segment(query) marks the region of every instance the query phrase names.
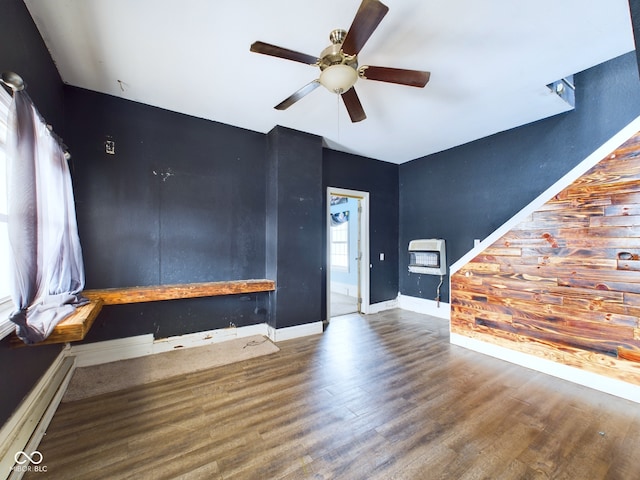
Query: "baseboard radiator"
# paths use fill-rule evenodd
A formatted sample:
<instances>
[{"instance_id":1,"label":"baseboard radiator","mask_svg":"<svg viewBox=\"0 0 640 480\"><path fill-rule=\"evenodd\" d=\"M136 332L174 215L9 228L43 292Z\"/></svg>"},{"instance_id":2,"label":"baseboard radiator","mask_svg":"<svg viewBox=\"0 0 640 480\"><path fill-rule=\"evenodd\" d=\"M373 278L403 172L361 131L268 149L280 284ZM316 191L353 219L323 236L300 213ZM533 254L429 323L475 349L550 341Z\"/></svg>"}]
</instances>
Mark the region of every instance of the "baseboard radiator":
<instances>
[{"instance_id":1,"label":"baseboard radiator","mask_svg":"<svg viewBox=\"0 0 640 480\"><path fill-rule=\"evenodd\" d=\"M74 371L75 358L67 356L63 350L0 431L0 478L15 479L21 478L27 468L37 468L41 471L46 468L46 460L36 454L37 448L60 402ZM27 457L39 463L33 465ZM18 464L17 460L24 463Z\"/></svg>"}]
</instances>

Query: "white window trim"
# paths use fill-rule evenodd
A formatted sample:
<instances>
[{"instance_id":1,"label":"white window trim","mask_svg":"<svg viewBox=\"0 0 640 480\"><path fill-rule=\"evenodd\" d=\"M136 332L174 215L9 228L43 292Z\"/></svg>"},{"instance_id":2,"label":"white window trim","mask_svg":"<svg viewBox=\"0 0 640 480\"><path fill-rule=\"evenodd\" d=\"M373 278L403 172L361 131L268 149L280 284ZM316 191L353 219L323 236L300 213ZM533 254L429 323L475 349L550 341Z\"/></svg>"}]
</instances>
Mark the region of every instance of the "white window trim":
<instances>
[{"instance_id":1,"label":"white window trim","mask_svg":"<svg viewBox=\"0 0 640 480\"><path fill-rule=\"evenodd\" d=\"M331 254L331 263L330 267L333 271L338 272L349 273L350 257L350 235L349 224L350 223L346 222L343 224L346 231L346 241L337 242L333 240L333 231L332 231L330 240L332 253ZM337 265L333 263L334 258L333 249L333 244L345 244L347 252L346 254L347 264L346 266L342 265ZM330 228L339 228L339 226L333 226Z\"/></svg>"},{"instance_id":2,"label":"white window trim","mask_svg":"<svg viewBox=\"0 0 640 480\"><path fill-rule=\"evenodd\" d=\"M15 324L9 320L8 316L12 313L13 307L13 303L11 299L7 299L0 304L0 341L15 331Z\"/></svg>"}]
</instances>

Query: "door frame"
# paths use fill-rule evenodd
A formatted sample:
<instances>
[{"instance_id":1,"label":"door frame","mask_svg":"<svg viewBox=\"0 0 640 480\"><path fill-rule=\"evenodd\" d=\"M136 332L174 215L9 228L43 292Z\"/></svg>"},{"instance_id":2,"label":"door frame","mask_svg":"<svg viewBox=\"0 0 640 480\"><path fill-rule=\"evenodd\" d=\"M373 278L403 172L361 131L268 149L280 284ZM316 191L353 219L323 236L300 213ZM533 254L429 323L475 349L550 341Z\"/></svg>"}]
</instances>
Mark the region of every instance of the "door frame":
<instances>
[{"instance_id":1,"label":"door frame","mask_svg":"<svg viewBox=\"0 0 640 480\"><path fill-rule=\"evenodd\" d=\"M360 220L359 228L361 261L359 262L360 268L358 277L359 279L358 291L360 292L361 303L360 312L366 314L370 312L370 251L369 242L370 238L369 225L369 192L353 190L335 187L327 187L325 220L326 226L326 290L327 320L329 321L331 317L330 305L331 295L331 258L330 215L331 211L330 198L333 195L354 198L358 199L362 210L359 216Z\"/></svg>"}]
</instances>

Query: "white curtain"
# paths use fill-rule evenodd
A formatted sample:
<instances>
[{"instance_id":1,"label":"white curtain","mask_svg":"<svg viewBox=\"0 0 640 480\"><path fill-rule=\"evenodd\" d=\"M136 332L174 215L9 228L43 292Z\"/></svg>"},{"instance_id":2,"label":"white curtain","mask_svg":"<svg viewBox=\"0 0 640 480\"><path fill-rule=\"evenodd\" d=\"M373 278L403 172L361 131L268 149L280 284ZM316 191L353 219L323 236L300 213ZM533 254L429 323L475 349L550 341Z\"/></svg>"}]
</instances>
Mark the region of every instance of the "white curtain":
<instances>
[{"instance_id":1,"label":"white curtain","mask_svg":"<svg viewBox=\"0 0 640 480\"><path fill-rule=\"evenodd\" d=\"M26 343L35 343L46 339L59 322L74 311L76 306L87 303L80 293L84 287L84 271L76 221L70 172L61 146L39 115L26 92L14 92L9 114L7 141L8 228L13 264L12 298L16 308L9 319L16 324L16 334Z\"/></svg>"}]
</instances>

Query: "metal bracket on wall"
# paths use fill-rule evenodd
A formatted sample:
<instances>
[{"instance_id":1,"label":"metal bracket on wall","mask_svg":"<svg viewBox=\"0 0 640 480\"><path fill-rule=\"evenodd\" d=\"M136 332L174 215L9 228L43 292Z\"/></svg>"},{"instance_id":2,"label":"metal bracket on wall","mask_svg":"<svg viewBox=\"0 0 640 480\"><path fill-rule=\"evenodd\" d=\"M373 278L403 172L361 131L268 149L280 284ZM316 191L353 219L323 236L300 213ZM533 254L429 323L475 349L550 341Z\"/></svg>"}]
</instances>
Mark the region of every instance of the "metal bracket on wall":
<instances>
[{"instance_id":1,"label":"metal bracket on wall","mask_svg":"<svg viewBox=\"0 0 640 480\"><path fill-rule=\"evenodd\" d=\"M550 90L565 101L569 105L573 108L575 108L575 85L573 79L573 75L569 75L571 76L566 77L547 85Z\"/></svg>"}]
</instances>

